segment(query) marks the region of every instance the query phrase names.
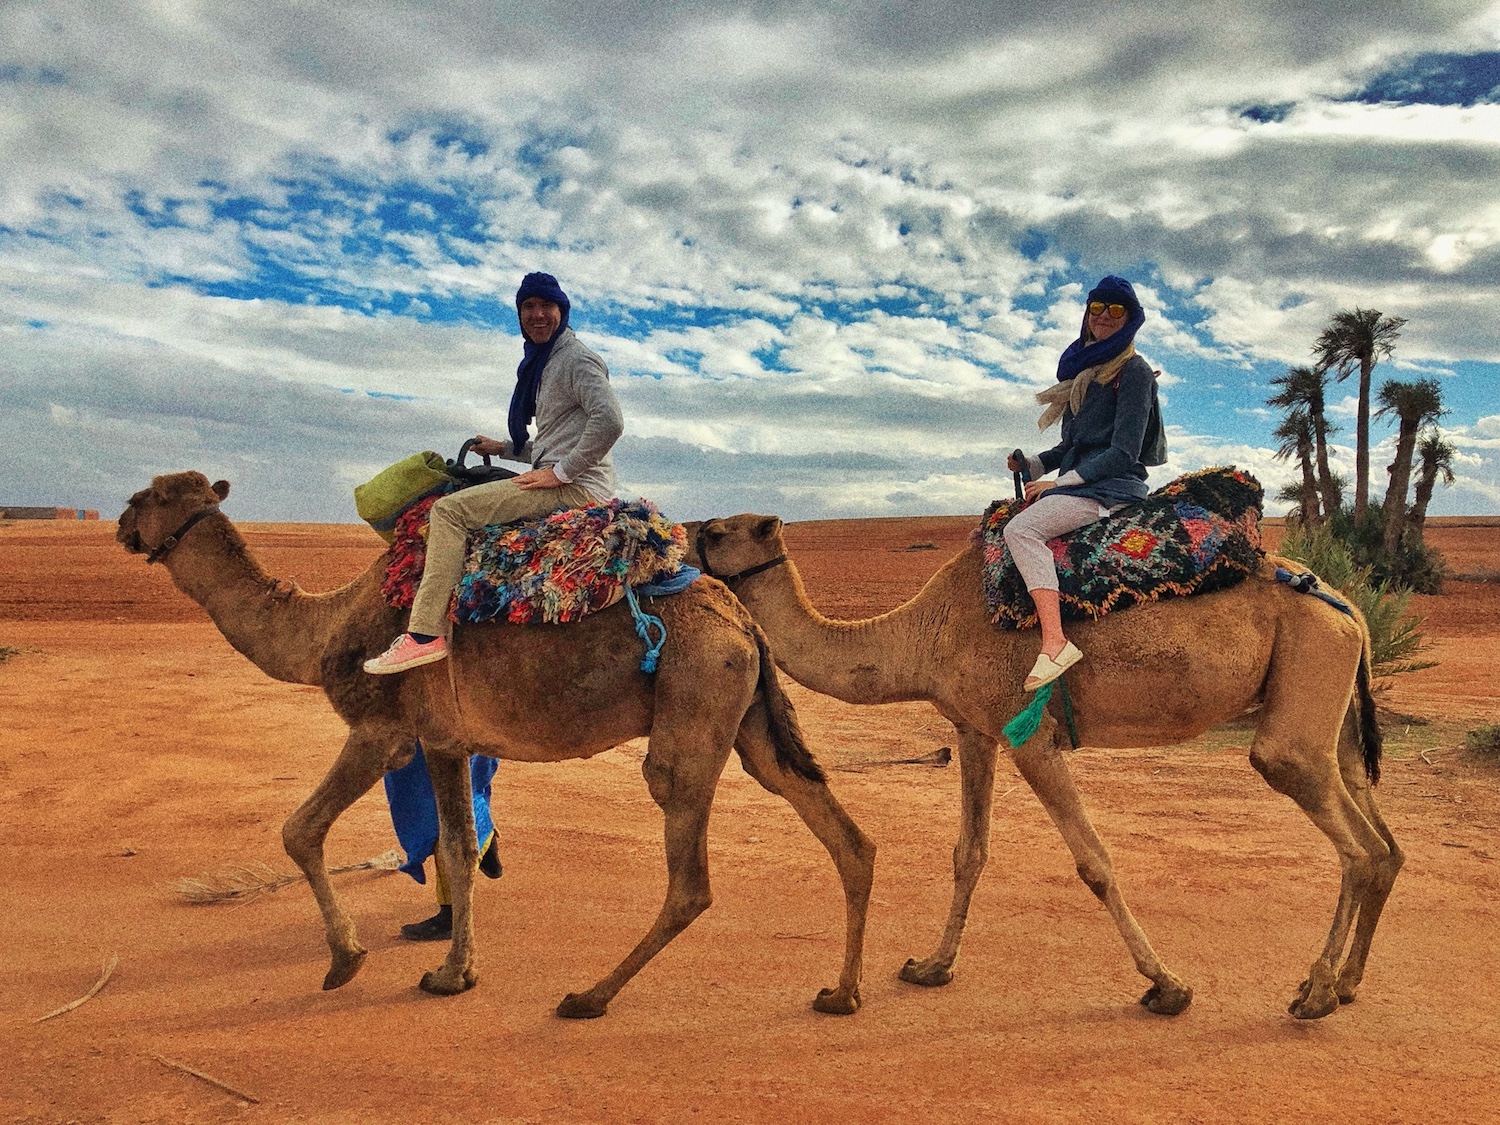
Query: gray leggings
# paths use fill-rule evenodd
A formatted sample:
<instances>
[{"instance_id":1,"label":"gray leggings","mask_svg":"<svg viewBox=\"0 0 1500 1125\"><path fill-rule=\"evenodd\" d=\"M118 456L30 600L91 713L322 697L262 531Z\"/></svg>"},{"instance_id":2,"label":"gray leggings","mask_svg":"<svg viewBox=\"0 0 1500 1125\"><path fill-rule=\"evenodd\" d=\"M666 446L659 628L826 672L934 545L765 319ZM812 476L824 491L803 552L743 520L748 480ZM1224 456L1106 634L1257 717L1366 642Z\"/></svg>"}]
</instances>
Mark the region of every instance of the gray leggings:
<instances>
[{"instance_id":1,"label":"gray leggings","mask_svg":"<svg viewBox=\"0 0 1500 1125\"><path fill-rule=\"evenodd\" d=\"M1109 515L1112 509L1091 498L1048 492L1008 522L1003 531L1005 541L1028 590L1041 589L1058 590L1058 582L1053 554L1047 543L1052 539Z\"/></svg>"}]
</instances>

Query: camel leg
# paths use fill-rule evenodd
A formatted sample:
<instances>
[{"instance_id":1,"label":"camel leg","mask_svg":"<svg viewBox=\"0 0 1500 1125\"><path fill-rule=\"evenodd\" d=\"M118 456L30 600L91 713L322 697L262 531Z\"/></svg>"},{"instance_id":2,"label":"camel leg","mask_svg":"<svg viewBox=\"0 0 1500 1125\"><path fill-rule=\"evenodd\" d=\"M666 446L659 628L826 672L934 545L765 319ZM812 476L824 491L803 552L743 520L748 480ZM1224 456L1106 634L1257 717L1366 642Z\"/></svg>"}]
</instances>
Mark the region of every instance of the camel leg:
<instances>
[{"instance_id":1,"label":"camel leg","mask_svg":"<svg viewBox=\"0 0 1500 1125\"><path fill-rule=\"evenodd\" d=\"M478 861L467 751L450 746L436 745L424 738L424 752L438 810L439 832L436 860L440 865L451 896L453 912L452 936L446 959L440 967L424 974L419 984L421 990L438 995L455 995L472 987L479 981L475 958L472 904L473 874Z\"/></svg>"},{"instance_id":2,"label":"camel leg","mask_svg":"<svg viewBox=\"0 0 1500 1125\"><path fill-rule=\"evenodd\" d=\"M1376 856L1374 879L1358 908L1355 934L1348 955L1339 971L1335 987L1340 1003L1352 1002L1361 981L1373 936L1385 903L1404 862L1404 855L1378 810L1373 790L1366 773L1360 744L1358 720L1355 708L1351 706L1342 729L1339 746L1339 767L1345 787L1365 818L1386 844L1390 852L1383 860Z\"/></svg>"},{"instance_id":3,"label":"camel leg","mask_svg":"<svg viewBox=\"0 0 1500 1125\"><path fill-rule=\"evenodd\" d=\"M951 981L973 893L987 862L990 837L997 741L965 724L954 722L958 736L962 794L960 834L953 851L954 888L947 923L939 947L926 959L908 959L898 974L903 981L926 986L942 986Z\"/></svg>"},{"instance_id":4,"label":"camel leg","mask_svg":"<svg viewBox=\"0 0 1500 1125\"><path fill-rule=\"evenodd\" d=\"M1013 754L1013 760L1059 830L1074 858L1080 878L1108 909L1140 973L1153 983L1139 1002L1155 1014L1176 1015L1190 1006L1193 990L1166 968L1131 912L1118 885L1106 847L1090 821L1058 743L1062 731L1049 719L1042 729Z\"/></svg>"},{"instance_id":5,"label":"camel leg","mask_svg":"<svg viewBox=\"0 0 1500 1125\"><path fill-rule=\"evenodd\" d=\"M836 989L821 989L813 1003L814 1010L829 1014L852 1014L859 1009L863 942L873 875L876 847L851 820L824 782L809 780L777 764L762 701L757 700L742 722L736 744L746 771L767 790L785 798L830 854L842 881L846 902L846 944L842 971Z\"/></svg>"},{"instance_id":6,"label":"camel leg","mask_svg":"<svg viewBox=\"0 0 1500 1125\"><path fill-rule=\"evenodd\" d=\"M625 959L608 975L584 993L570 993L557 1005L557 1015L566 1018L593 1018L604 1015L609 1002L640 969L711 904L707 848L707 830L711 802L732 744L733 732L695 718L693 730L665 731L659 711L642 768L651 796L665 813L665 837L668 884L666 899L653 925Z\"/></svg>"},{"instance_id":7,"label":"camel leg","mask_svg":"<svg viewBox=\"0 0 1500 1125\"><path fill-rule=\"evenodd\" d=\"M1270 690L1252 745L1251 762L1274 789L1292 798L1335 847L1342 866L1340 891L1327 941L1287 1010L1299 1019L1313 1019L1327 1015L1339 1007L1335 963L1342 954L1360 907L1378 892L1380 868L1389 866L1392 849L1367 819L1345 785L1337 760L1336 741L1343 714L1318 715L1329 710L1322 699L1298 698L1296 707L1274 700Z\"/></svg>"},{"instance_id":8,"label":"camel leg","mask_svg":"<svg viewBox=\"0 0 1500 1125\"><path fill-rule=\"evenodd\" d=\"M331 964L322 986L324 990L336 989L355 977L367 952L358 942L355 926L339 900L328 876L324 854L325 839L333 823L352 803L370 789L383 775L390 738L372 736L357 729L351 731L336 761L312 793L283 825L283 848L306 877L320 909L331 954Z\"/></svg>"}]
</instances>

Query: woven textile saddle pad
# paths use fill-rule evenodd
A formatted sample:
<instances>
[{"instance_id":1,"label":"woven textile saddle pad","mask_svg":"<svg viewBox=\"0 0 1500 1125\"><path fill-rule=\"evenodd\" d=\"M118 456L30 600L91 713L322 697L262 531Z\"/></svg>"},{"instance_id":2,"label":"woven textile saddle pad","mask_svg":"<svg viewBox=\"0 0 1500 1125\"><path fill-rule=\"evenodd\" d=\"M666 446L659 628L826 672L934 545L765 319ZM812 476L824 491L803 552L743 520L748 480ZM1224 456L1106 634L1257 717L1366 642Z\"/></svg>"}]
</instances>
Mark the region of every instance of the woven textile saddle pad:
<instances>
[{"instance_id":1,"label":"woven textile saddle pad","mask_svg":"<svg viewBox=\"0 0 1500 1125\"><path fill-rule=\"evenodd\" d=\"M667 521L648 500L624 501L616 499L604 504L560 510L542 518L483 528L470 537L466 566L449 616L465 625L499 620L514 623L564 623L609 606L623 596L626 586L645 585L676 573L687 548L684 527ZM424 565L428 513L437 495L414 504L398 519L382 589L387 605L410 608Z\"/></svg>"},{"instance_id":2,"label":"woven textile saddle pad","mask_svg":"<svg viewBox=\"0 0 1500 1125\"><path fill-rule=\"evenodd\" d=\"M1218 590L1238 583L1258 568L1262 556L1259 533L1263 489L1253 476L1232 468L1211 468L1179 477L1146 498L1096 522L1049 542L1057 569L1062 616L1069 621L1096 617L1143 602ZM997 501L989 507L976 534L982 545L984 594L994 622L1011 629L1033 628L1037 621L1036 610L1002 536L1005 523L1025 506L1025 501Z\"/></svg>"}]
</instances>

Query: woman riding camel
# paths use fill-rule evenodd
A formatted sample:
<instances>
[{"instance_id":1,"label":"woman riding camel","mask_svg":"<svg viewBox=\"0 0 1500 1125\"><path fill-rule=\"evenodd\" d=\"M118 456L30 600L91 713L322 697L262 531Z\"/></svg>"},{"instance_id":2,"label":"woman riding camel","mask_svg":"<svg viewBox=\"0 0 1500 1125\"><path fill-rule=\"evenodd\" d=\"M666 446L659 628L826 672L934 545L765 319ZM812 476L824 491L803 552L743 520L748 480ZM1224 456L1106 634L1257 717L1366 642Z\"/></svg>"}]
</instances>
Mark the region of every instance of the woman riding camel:
<instances>
[{"instance_id":1,"label":"woman riding camel","mask_svg":"<svg viewBox=\"0 0 1500 1125\"><path fill-rule=\"evenodd\" d=\"M1048 541L1097 520L1147 495L1147 470L1142 458L1149 425L1158 439L1161 430L1153 367L1135 352L1133 340L1145 315L1128 280L1108 275L1089 294L1080 336L1063 352L1057 367L1057 384L1035 396L1046 407L1037 425L1043 431L1061 418L1061 441L1054 447L1020 462L1014 454L1007 459L1010 471L1028 473L1024 496L1029 504L1007 523L1003 534L1013 560L1035 603L1041 630L1041 651L1023 687L1029 692L1055 680L1083 657L1081 651L1063 634L1055 563ZM1060 473L1055 482L1036 479L1053 471Z\"/></svg>"}]
</instances>

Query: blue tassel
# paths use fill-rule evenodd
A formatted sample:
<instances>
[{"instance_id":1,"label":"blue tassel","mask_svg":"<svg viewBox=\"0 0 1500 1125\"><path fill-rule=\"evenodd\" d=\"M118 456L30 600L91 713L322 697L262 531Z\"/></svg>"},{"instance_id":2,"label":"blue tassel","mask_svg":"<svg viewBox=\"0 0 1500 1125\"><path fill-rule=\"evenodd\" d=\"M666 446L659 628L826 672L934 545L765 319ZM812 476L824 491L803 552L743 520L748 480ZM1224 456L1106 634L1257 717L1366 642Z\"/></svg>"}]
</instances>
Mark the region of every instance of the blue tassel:
<instances>
[{"instance_id":1,"label":"blue tassel","mask_svg":"<svg viewBox=\"0 0 1500 1125\"><path fill-rule=\"evenodd\" d=\"M1013 749L1017 749L1033 736L1039 728L1044 711L1051 698L1053 690L1053 683L1047 683L1040 688L1032 695L1032 701L1013 718L1003 729L1003 733Z\"/></svg>"},{"instance_id":2,"label":"blue tassel","mask_svg":"<svg viewBox=\"0 0 1500 1125\"><path fill-rule=\"evenodd\" d=\"M656 672L660 654L666 638L666 630L664 622L658 617L642 611L635 593L631 587L626 586L625 591L634 619L637 635L646 646L647 650L641 661L640 667L643 672L648 674ZM653 641L651 634L653 628L657 635Z\"/></svg>"}]
</instances>

